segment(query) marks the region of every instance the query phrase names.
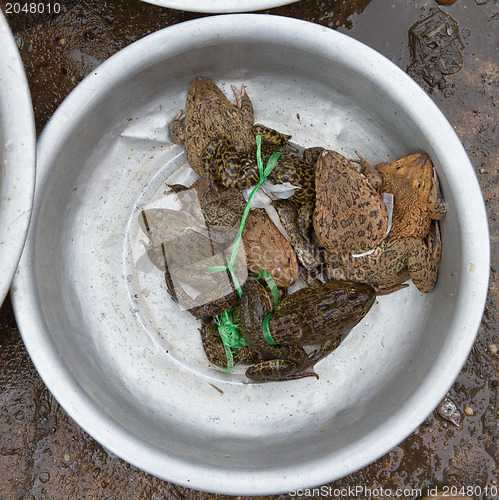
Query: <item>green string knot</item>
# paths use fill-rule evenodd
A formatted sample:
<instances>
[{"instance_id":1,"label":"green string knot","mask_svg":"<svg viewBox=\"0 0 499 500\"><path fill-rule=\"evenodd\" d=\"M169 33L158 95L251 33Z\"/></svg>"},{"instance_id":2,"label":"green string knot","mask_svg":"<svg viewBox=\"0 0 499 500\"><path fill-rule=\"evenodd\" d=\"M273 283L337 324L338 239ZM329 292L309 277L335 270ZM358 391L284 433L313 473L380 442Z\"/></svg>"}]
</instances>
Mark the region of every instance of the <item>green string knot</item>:
<instances>
[{"instance_id":1,"label":"green string knot","mask_svg":"<svg viewBox=\"0 0 499 500\"><path fill-rule=\"evenodd\" d=\"M218 328L218 331L225 349L227 360L227 365L226 372L231 373L234 367L234 362L233 351L239 351L244 346L248 346L249 344L247 340L240 335L240 325L234 321L233 317L234 307L215 316L214 320Z\"/></svg>"}]
</instances>

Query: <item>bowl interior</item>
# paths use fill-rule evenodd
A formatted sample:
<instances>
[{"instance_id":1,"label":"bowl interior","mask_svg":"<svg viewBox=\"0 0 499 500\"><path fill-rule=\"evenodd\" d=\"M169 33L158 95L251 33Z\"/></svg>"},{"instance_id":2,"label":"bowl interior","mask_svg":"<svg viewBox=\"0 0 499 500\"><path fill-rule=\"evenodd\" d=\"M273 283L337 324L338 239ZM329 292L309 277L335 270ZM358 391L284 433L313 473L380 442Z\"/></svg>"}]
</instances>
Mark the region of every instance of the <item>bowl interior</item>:
<instances>
[{"instance_id":1,"label":"bowl interior","mask_svg":"<svg viewBox=\"0 0 499 500\"><path fill-rule=\"evenodd\" d=\"M483 231L483 223L471 230L466 223L467 206L473 206L476 180L451 128L418 87L390 63L366 47L329 30L297 21L257 16L223 16L179 25L141 40L98 68L61 106L44 132L40 144L40 175L34 219L18 282L15 304L25 342L45 382L69 413L107 448L140 467L168 480L202 489L232 493L270 493L330 481L354 471L388 451L426 417L451 384L471 347L481 313L485 275L466 245L471 231ZM372 164L423 150L433 158L449 209L442 226L443 253L438 284L434 292L422 296L413 285L395 294L378 298L365 320L351 331L339 348L316 366L319 377L283 383L254 384L245 382L243 367L229 374L209 365L203 354L197 321L169 299L161 272L149 265L139 252L138 211L165 198L165 183L190 177L182 148L171 142L167 124L185 104L186 91L193 77L208 76L230 95L230 84L245 84L255 107L256 121L293 135L293 141L303 147L321 145L353 158L356 149ZM431 126L444 127L445 148L434 136ZM469 265L478 277L469 300ZM426 107L433 125L420 121L422 102ZM466 182L471 198L461 201Z\"/></svg>"}]
</instances>

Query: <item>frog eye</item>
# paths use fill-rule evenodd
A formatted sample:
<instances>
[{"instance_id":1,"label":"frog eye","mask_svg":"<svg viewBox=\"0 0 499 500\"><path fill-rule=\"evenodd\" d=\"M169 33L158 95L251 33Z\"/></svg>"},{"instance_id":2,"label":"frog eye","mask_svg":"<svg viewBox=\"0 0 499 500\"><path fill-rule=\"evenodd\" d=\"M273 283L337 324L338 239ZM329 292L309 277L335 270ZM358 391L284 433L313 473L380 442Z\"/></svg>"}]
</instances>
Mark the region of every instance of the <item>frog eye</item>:
<instances>
[{"instance_id":1,"label":"frog eye","mask_svg":"<svg viewBox=\"0 0 499 500\"><path fill-rule=\"evenodd\" d=\"M357 298L358 294L358 292L356 288L354 287L350 287L348 291L348 297L349 299L353 299Z\"/></svg>"},{"instance_id":2,"label":"frog eye","mask_svg":"<svg viewBox=\"0 0 499 500\"><path fill-rule=\"evenodd\" d=\"M424 184L421 180L417 179L413 184L413 185L416 190L420 190L423 186Z\"/></svg>"}]
</instances>

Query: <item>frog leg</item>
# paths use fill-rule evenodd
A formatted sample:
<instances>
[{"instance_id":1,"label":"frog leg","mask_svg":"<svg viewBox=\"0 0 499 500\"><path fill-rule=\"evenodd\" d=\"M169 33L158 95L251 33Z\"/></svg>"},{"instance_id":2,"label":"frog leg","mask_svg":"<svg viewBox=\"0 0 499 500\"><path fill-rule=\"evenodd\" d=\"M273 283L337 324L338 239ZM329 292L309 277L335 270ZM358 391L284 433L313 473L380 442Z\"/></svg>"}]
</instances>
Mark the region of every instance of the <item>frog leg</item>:
<instances>
[{"instance_id":1,"label":"frog leg","mask_svg":"<svg viewBox=\"0 0 499 500\"><path fill-rule=\"evenodd\" d=\"M224 140L222 137L211 141L206 145L202 152L200 157L201 169L204 173L204 177L208 180L211 189L217 196L220 205L222 202L222 198L216 185L216 181L219 180L219 176L218 172L220 168L219 163L221 163L219 149L222 145Z\"/></svg>"},{"instance_id":2,"label":"frog leg","mask_svg":"<svg viewBox=\"0 0 499 500\"><path fill-rule=\"evenodd\" d=\"M223 137L219 137L210 141L204 149L201 155L201 162L206 172L207 178L218 181L224 186L228 188L234 187L239 188L247 187L257 183L259 178L259 172L255 154L247 153L237 152L233 144Z\"/></svg>"},{"instance_id":3,"label":"frog leg","mask_svg":"<svg viewBox=\"0 0 499 500\"><path fill-rule=\"evenodd\" d=\"M299 260L306 269L315 269L320 263L320 257L314 246L308 241L302 235L297 222L297 211L293 203L288 200L275 200L272 204L276 210L282 225L287 233L289 240L295 251Z\"/></svg>"},{"instance_id":4,"label":"frog leg","mask_svg":"<svg viewBox=\"0 0 499 500\"><path fill-rule=\"evenodd\" d=\"M436 220L440 220L444 218L447 212L447 204L443 198L441 193L439 180L437 175L435 169L433 169L433 183L432 188L430 194L429 201L428 205L432 219Z\"/></svg>"},{"instance_id":5,"label":"frog leg","mask_svg":"<svg viewBox=\"0 0 499 500\"><path fill-rule=\"evenodd\" d=\"M354 163L358 163L360 165L360 169L361 173L365 175L372 187L377 190L382 186L383 180L382 176L379 171L368 162L356 151L355 152L359 159L357 160L354 159L350 160Z\"/></svg>"},{"instance_id":6,"label":"frog leg","mask_svg":"<svg viewBox=\"0 0 499 500\"><path fill-rule=\"evenodd\" d=\"M183 110L180 110L174 118L170 123L169 127L171 135L175 143L181 145L185 145L185 114Z\"/></svg>"},{"instance_id":7,"label":"frog leg","mask_svg":"<svg viewBox=\"0 0 499 500\"><path fill-rule=\"evenodd\" d=\"M165 183L165 184L170 190L169 192L176 194L190 189L192 188L185 186L181 184L171 184Z\"/></svg>"},{"instance_id":8,"label":"frog leg","mask_svg":"<svg viewBox=\"0 0 499 500\"><path fill-rule=\"evenodd\" d=\"M251 380L256 382L279 381L290 380L296 378L302 378L308 376L317 376L312 372L296 377L297 372L307 364L308 359L308 355L302 347L297 345L278 345L273 347L267 351L273 351L277 357L272 359L268 359L250 366L246 371L246 376Z\"/></svg>"},{"instance_id":9,"label":"frog leg","mask_svg":"<svg viewBox=\"0 0 499 500\"><path fill-rule=\"evenodd\" d=\"M410 279L410 277L408 269L404 268L393 278L389 280L385 281L381 283L373 284L373 288L374 287L378 296L387 295L403 289L408 287L410 285L405 282Z\"/></svg>"},{"instance_id":10,"label":"frog leg","mask_svg":"<svg viewBox=\"0 0 499 500\"><path fill-rule=\"evenodd\" d=\"M218 331L218 327L211 318L208 320L202 320L202 325L200 329L202 343L205 354L209 362L223 369L227 369L228 365L226 351ZM263 361L263 358L254 350L248 346L244 346L233 352L234 363L252 365Z\"/></svg>"},{"instance_id":11,"label":"frog leg","mask_svg":"<svg viewBox=\"0 0 499 500\"><path fill-rule=\"evenodd\" d=\"M319 349L311 353L308 358L308 361L304 369L313 368L317 362L329 354L329 353L338 348L342 340L342 336L333 336L325 341L320 347Z\"/></svg>"},{"instance_id":12,"label":"frog leg","mask_svg":"<svg viewBox=\"0 0 499 500\"><path fill-rule=\"evenodd\" d=\"M436 283L438 274L438 265L440 261L441 253L441 238L437 221L433 221L428 235L425 239L418 240L408 257L408 268L411 279L421 293L425 293L430 292L434 287Z\"/></svg>"},{"instance_id":13,"label":"frog leg","mask_svg":"<svg viewBox=\"0 0 499 500\"><path fill-rule=\"evenodd\" d=\"M252 128L254 135L260 135L262 139L262 143L265 145L274 147L271 149L276 150L284 147L288 151L298 152L298 149L288 144L289 139L293 136L284 134L276 130L266 126L259 124L255 124Z\"/></svg>"},{"instance_id":14,"label":"frog leg","mask_svg":"<svg viewBox=\"0 0 499 500\"><path fill-rule=\"evenodd\" d=\"M202 325L200 329L201 338L204 351L209 362L221 368L226 369L227 367L227 357L223 343L218 333L218 327L211 319L207 321L202 321Z\"/></svg>"},{"instance_id":15,"label":"frog leg","mask_svg":"<svg viewBox=\"0 0 499 500\"><path fill-rule=\"evenodd\" d=\"M296 220L301 234L306 241L310 244L313 224L313 213L314 207L312 203L300 205L297 212L297 218Z\"/></svg>"},{"instance_id":16,"label":"frog leg","mask_svg":"<svg viewBox=\"0 0 499 500\"><path fill-rule=\"evenodd\" d=\"M246 92L246 87L243 83L240 90L235 86L231 84L231 88L234 94L236 101L235 105L241 112L244 117L250 124L254 124L254 110L253 105L249 97Z\"/></svg>"}]
</instances>

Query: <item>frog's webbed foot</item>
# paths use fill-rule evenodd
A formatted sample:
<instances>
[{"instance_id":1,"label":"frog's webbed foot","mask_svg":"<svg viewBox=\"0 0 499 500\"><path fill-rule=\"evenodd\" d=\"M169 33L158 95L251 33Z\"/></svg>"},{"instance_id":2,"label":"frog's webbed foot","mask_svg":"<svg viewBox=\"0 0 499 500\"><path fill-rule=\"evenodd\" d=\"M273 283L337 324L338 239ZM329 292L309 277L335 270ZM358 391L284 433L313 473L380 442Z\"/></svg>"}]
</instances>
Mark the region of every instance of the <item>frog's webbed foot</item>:
<instances>
[{"instance_id":1,"label":"frog's webbed foot","mask_svg":"<svg viewBox=\"0 0 499 500\"><path fill-rule=\"evenodd\" d=\"M181 109L170 123L169 127L171 135L175 143L181 145L185 145L185 112Z\"/></svg>"},{"instance_id":2,"label":"frog's webbed foot","mask_svg":"<svg viewBox=\"0 0 499 500\"><path fill-rule=\"evenodd\" d=\"M307 269L315 269L320 263L320 256L315 246L303 236L297 221L298 213L293 204L287 200L274 200L273 205L277 212L282 225L286 231L290 241L301 264Z\"/></svg>"},{"instance_id":3,"label":"frog's webbed foot","mask_svg":"<svg viewBox=\"0 0 499 500\"><path fill-rule=\"evenodd\" d=\"M234 94L235 100L236 98L235 106L240 110L244 117L250 124L254 124L254 112L253 105L249 97L246 92L246 86L242 83L240 92L236 85L231 85L231 88Z\"/></svg>"},{"instance_id":4,"label":"frog's webbed foot","mask_svg":"<svg viewBox=\"0 0 499 500\"><path fill-rule=\"evenodd\" d=\"M358 151L355 151L355 153L358 157L358 159L350 159L351 162L359 164L361 173L365 175L372 187L377 190L382 186L383 180L382 176L379 171L362 157Z\"/></svg>"}]
</instances>

